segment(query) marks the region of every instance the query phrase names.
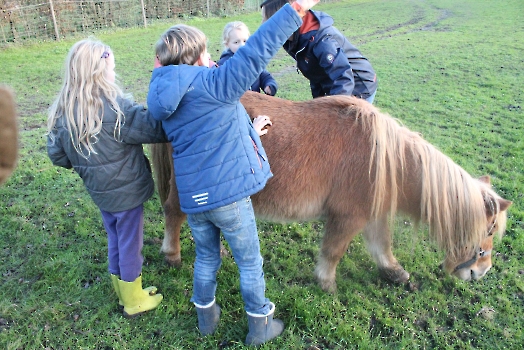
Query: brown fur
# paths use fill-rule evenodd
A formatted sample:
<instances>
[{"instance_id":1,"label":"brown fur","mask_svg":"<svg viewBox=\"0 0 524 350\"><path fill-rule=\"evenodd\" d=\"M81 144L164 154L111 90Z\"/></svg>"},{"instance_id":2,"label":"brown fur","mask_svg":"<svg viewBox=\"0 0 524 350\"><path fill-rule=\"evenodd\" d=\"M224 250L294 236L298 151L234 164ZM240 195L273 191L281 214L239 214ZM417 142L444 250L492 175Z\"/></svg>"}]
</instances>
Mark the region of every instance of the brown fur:
<instances>
[{"instance_id":1,"label":"brown fur","mask_svg":"<svg viewBox=\"0 0 524 350\"><path fill-rule=\"evenodd\" d=\"M446 253L445 268L462 278L482 277L492 264L483 257L483 270L472 273L477 266L467 267L469 273L453 271L454 267L470 258L482 247L492 245L492 236L488 236L488 227L496 219L498 233L504 232L505 210L512 203L503 199L493 192L486 177L481 181L474 179L460 167L415 133L402 126L394 119L363 100L346 96L331 96L303 102L294 102L249 92L242 97L242 102L252 118L262 114L270 116L273 124L262 140L268 156L274 176L262 191L252 196L253 205L258 219L276 222L322 219L326 221L325 232L315 274L325 290L335 290L335 268L356 234L363 232L367 247L384 277L395 282L405 282L409 276L392 254L389 218L394 217L398 210L411 216L415 221L428 222L431 236ZM153 158L161 200L165 203L166 233L162 250L173 263L180 263L179 229L185 217L180 211L176 189L173 182L170 155L170 145L153 147Z\"/></svg>"},{"instance_id":2,"label":"brown fur","mask_svg":"<svg viewBox=\"0 0 524 350\"><path fill-rule=\"evenodd\" d=\"M18 151L18 131L14 98L12 91L8 87L0 86L0 185L4 183L11 174L16 166Z\"/></svg>"}]
</instances>

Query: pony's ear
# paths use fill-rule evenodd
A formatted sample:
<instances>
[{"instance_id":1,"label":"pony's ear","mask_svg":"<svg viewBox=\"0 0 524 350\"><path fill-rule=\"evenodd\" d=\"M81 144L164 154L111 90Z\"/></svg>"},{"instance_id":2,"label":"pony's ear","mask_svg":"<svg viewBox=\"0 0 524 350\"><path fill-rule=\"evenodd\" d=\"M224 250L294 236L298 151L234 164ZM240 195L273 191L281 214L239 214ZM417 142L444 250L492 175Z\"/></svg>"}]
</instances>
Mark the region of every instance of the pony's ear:
<instances>
[{"instance_id":1,"label":"pony's ear","mask_svg":"<svg viewBox=\"0 0 524 350\"><path fill-rule=\"evenodd\" d=\"M489 175L485 175L480 177L479 176L479 181L480 181L489 185L490 183L491 185L490 177Z\"/></svg>"},{"instance_id":2,"label":"pony's ear","mask_svg":"<svg viewBox=\"0 0 524 350\"><path fill-rule=\"evenodd\" d=\"M512 201L507 200L502 198L498 199L500 210L500 211L504 211L508 209L512 204Z\"/></svg>"}]
</instances>

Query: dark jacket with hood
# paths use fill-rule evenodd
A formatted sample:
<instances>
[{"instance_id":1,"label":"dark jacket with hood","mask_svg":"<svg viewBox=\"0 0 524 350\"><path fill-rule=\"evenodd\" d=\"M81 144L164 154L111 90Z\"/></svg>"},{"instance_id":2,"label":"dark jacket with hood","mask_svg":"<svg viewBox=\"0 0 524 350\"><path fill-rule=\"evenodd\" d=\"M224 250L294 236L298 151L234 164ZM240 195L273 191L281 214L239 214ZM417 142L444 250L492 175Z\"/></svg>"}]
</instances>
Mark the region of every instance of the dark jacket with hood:
<instances>
[{"instance_id":1,"label":"dark jacket with hood","mask_svg":"<svg viewBox=\"0 0 524 350\"><path fill-rule=\"evenodd\" d=\"M73 167L82 179L87 190L94 202L100 209L110 212L118 212L132 209L143 203L150 198L154 191L154 185L149 162L145 156L142 144L168 142L161 123L154 120L143 106L134 103L127 99L119 98L118 102L125 119L120 131L120 142L115 139L114 131L117 115L108 102L104 99L104 111L102 125L102 129L94 146L96 153L91 153L87 160L74 149L64 116L60 117L56 122L54 130L47 140L47 149L48 155L54 165L69 169Z\"/></svg>"},{"instance_id":2,"label":"dark jacket with hood","mask_svg":"<svg viewBox=\"0 0 524 350\"><path fill-rule=\"evenodd\" d=\"M277 93L278 86L276 81L268 71L264 69L262 72L250 87L250 90L256 92L264 92L265 87L268 86L271 88L271 96L273 96ZM226 49L222 54L218 62L217 61L218 66L222 65L230 58L235 54L229 49Z\"/></svg>"},{"instance_id":3,"label":"dark jacket with hood","mask_svg":"<svg viewBox=\"0 0 524 350\"><path fill-rule=\"evenodd\" d=\"M322 12L310 10L308 16L313 15L319 22L319 30L312 30L305 33L295 32L292 38L285 43L283 47L297 62L297 67L310 82L313 98L328 95L353 95L364 99L369 97L377 90L377 82L376 75L370 63L355 46L350 43L345 36L334 27L332 17Z\"/></svg>"},{"instance_id":4,"label":"dark jacket with hood","mask_svg":"<svg viewBox=\"0 0 524 350\"><path fill-rule=\"evenodd\" d=\"M241 96L245 93L286 40L303 22L291 5L287 4L263 24L235 54L221 66L211 69L201 66L171 65L154 69L151 80L147 100L152 116L161 121L173 148L173 153L175 177L182 211L191 214L212 210L232 203L260 191L272 175L265 151L246 111L240 101Z\"/></svg>"}]
</instances>

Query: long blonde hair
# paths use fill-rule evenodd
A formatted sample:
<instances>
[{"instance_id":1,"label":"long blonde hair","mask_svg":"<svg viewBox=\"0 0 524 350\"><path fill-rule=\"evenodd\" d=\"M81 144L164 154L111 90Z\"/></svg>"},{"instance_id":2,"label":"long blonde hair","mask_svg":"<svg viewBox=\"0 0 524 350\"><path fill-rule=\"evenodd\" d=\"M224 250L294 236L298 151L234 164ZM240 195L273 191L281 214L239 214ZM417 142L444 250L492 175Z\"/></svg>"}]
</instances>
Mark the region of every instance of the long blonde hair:
<instances>
[{"instance_id":1,"label":"long blonde hair","mask_svg":"<svg viewBox=\"0 0 524 350\"><path fill-rule=\"evenodd\" d=\"M54 140L53 130L58 119L64 116L71 140L76 151L83 157L88 159L92 153L96 154L94 146L98 139L98 135L102 129L104 98L108 101L117 115L117 119L114 130L115 139L120 139L120 129L124 122L124 117L116 98L125 96L119 85L106 77L107 68L109 63L107 58L113 54L108 46L93 38L88 38L78 42L71 48L65 61L63 85L57 97L49 110L47 125L47 131L50 138Z\"/></svg>"}]
</instances>

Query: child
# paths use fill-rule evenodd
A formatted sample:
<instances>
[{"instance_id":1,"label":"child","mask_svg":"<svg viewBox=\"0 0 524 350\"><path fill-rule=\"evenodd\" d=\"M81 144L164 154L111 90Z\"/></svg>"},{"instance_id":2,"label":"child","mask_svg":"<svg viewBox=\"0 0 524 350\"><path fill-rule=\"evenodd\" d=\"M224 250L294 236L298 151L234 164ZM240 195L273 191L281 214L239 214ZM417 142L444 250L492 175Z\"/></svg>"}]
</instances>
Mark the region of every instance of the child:
<instances>
[{"instance_id":1,"label":"child","mask_svg":"<svg viewBox=\"0 0 524 350\"><path fill-rule=\"evenodd\" d=\"M252 35L247 43L220 67L210 69L205 35L196 28L180 24L169 28L156 44L156 58L161 67L154 69L147 100L152 116L162 123L173 149L175 177L182 211L188 214L187 218L196 246L192 302L196 305L199 331L204 335L214 333L220 317L220 308L215 301L216 275L221 264L220 251L220 231L228 242L240 273L240 288L247 314L249 329L246 339L247 345L259 345L281 334L284 328L282 321L273 318L275 306L265 295L265 283L256 224L250 196L261 190L272 175L264 149L247 113L239 100L285 41L302 23L301 16L319 0L299 0L292 6L286 5Z\"/></svg>"},{"instance_id":2,"label":"child","mask_svg":"<svg viewBox=\"0 0 524 350\"><path fill-rule=\"evenodd\" d=\"M289 38L283 46L290 56L296 60L297 67L310 82L310 86L313 98L329 95L353 95L373 103L377 88L377 80L376 75L370 63L355 46L350 43L344 35L333 26L334 21L330 16L322 12L314 11L309 11L304 18L302 26ZM261 4L263 20L267 20L286 3L291 3L295 0L266 0Z\"/></svg>"},{"instance_id":3,"label":"child","mask_svg":"<svg viewBox=\"0 0 524 350\"><path fill-rule=\"evenodd\" d=\"M250 35L248 27L242 22L238 21L230 22L224 27L223 34L223 43L226 49L222 54L217 64L220 66L226 61L233 56L240 47L244 46ZM250 90L257 92L263 91L268 95L274 96L276 94L278 85L275 80L267 70L263 70L262 72L251 86Z\"/></svg>"},{"instance_id":4,"label":"child","mask_svg":"<svg viewBox=\"0 0 524 350\"><path fill-rule=\"evenodd\" d=\"M48 132L47 151L53 164L69 169L73 167L82 179L91 197L100 210L108 238L108 267L114 287L125 317L133 317L157 307L163 298L162 294L156 294L156 287L142 288L143 205L153 194L154 184L148 161L143 152L142 143L168 142L160 123L149 117L149 111L125 98L120 86L115 82L115 63L113 53L107 45L92 39L86 39L76 43L70 50L65 63L65 74L61 91L51 107L48 118Z\"/></svg>"}]
</instances>

